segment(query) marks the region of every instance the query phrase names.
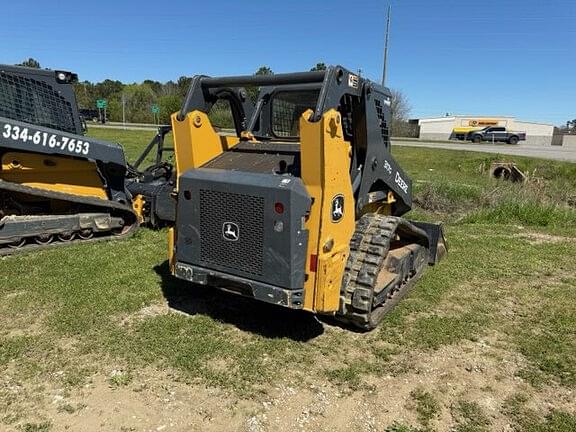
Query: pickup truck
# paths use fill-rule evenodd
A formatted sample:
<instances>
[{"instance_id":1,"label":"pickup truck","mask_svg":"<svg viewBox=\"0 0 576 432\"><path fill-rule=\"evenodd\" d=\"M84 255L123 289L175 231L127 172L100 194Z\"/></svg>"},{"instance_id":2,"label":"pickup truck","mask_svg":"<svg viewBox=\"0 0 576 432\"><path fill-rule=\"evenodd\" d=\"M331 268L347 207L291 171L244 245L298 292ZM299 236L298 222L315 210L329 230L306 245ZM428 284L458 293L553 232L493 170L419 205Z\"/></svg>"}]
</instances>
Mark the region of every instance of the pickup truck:
<instances>
[{"instance_id":1,"label":"pickup truck","mask_svg":"<svg viewBox=\"0 0 576 432\"><path fill-rule=\"evenodd\" d=\"M472 131L468 133L467 140L473 141L475 143L479 143L483 141L500 142L505 142L511 144L517 144L519 141L526 140L526 132L510 132L504 127L494 126L490 126L483 129Z\"/></svg>"}]
</instances>

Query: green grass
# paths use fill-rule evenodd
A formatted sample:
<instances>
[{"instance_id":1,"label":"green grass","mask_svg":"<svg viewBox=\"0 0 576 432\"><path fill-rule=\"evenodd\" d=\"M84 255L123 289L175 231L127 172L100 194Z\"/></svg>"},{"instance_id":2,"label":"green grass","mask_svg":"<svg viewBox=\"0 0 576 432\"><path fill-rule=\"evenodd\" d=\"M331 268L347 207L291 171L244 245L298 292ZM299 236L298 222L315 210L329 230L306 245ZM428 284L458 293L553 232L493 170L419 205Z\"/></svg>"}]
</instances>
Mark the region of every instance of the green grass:
<instances>
[{"instance_id":1,"label":"green grass","mask_svg":"<svg viewBox=\"0 0 576 432\"><path fill-rule=\"evenodd\" d=\"M121 144L125 151L127 162L134 162L152 140L157 132L153 129L147 130L129 130L106 128L89 127L88 131L88 135L110 142ZM165 143L166 147L173 147L172 134L165 135ZM155 156L155 148L145 161L149 163L153 163ZM167 153L168 158L172 153Z\"/></svg>"},{"instance_id":2,"label":"green grass","mask_svg":"<svg viewBox=\"0 0 576 432\"><path fill-rule=\"evenodd\" d=\"M515 431L530 432L571 432L576 430L576 415L573 413L568 413L557 410L552 410L544 416L527 407L528 397L522 394L517 394L506 400L502 410L511 419L511 423Z\"/></svg>"},{"instance_id":3,"label":"green grass","mask_svg":"<svg viewBox=\"0 0 576 432\"><path fill-rule=\"evenodd\" d=\"M41 423L26 423L22 425L19 429L24 432L47 432L51 430L52 430L52 424L49 422L45 422Z\"/></svg>"},{"instance_id":4,"label":"green grass","mask_svg":"<svg viewBox=\"0 0 576 432\"><path fill-rule=\"evenodd\" d=\"M457 425L454 429L454 432L490 432L491 421L483 411L481 407L476 403L463 400L459 400L452 408L453 416L457 421Z\"/></svg>"},{"instance_id":5,"label":"green grass","mask_svg":"<svg viewBox=\"0 0 576 432\"><path fill-rule=\"evenodd\" d=\"M395 423L386 428L383 432L427 432L427 430L401 424Z\"/></svg>"},{"instance_id":6,"label":"green grass","mask_svg":"<svg viewBox=\"0 0 576 432\"><path fill-rule=\"evenodd\" d=\"M66 388L80 388L96 373L106 374L112 387L130 387L138 385L141 371L151 367L169 371L179 380L218 387L245 397L265 392L280 374L296 383L327 380L353 391L363 391L383 375L397 376L411 371L411 352L430 352L467 341L475 341L497 331L507 351L525 359L525 366L518 374L536 390L549 384L576 390L576 314L575 269L576 213L571 199L576 196L576 165L517 158L520 167L542 179L538 182L519 185L494 180L479 171L498 156L430 149L396 148L393 155L414 180L416 207L409 217L445 221L450 252L440 265L427 271L409 297L387 316L381 328L364 335L327 329L311 315L291 311L178 281L168 275L166 231L140 230L128 240L76 246L1 259L0 285L0 368L11 368L11 376L19 382L42 382ZM575 422L571 413L555 411L531 415L522 404L502 412L522 430L565 430ZM123 144L129 161L133 161L153 136L153 131L128 131L93 128L89 135ZM458 432L490 430L486 417L475 403L454 401L450 410ZM32 385L20 398L0 389L0 411L14 413L2 422L26 422L35 391ZM428 391L418 390L412 395L421 425L427 430L443 407ZM386 430L417 431L413 427L396 424ZM20 423L21 428L34 427L51 428L45 423ZM182 313L169 313L159 307L165 303Z\"/></svg>"},{"instance_id":7,"label":"green grass","mask_svg":"<svg viewBox=\"0 0 576 432\"><path fill-rule=\"evenodd\" d=\"M440 411L440 405L434 396L428 392L418 388L414 390L409 394L415 404L414 409L417 415L419 422L427 429L430 425L431 421L437 417Z\"/></svg>"}]
</instances>

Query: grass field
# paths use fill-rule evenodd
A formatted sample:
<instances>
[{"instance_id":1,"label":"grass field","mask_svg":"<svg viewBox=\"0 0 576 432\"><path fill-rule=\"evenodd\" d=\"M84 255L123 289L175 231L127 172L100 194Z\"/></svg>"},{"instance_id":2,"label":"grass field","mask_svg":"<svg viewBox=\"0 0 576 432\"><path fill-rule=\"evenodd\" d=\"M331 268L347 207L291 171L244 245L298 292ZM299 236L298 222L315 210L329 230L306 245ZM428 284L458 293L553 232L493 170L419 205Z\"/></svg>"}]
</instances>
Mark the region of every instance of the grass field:
<instances>
[{"instance_id":1,"label":"grass field","mask_svg":"<svg viewBox=\"0 0 576 432\"><path fill-rule=\"evenodd\" d=\"M513 159L535 180L521 185L489 179L485 171L497 155L429 149L394 148L393 155L414 180L416 204L410 218L445 221L450 255L438 266L428 271L410 295L385 320L380 328L368 334L352 332L307 314L281 309L205 288L188 285L169 277L166 261L166 233L141 229L129 240L80 246L0 259L0 430L29 431L89 430L143 431L148 430L207 430L280 431L303 430L431 431L576 431L576 187L576 165L520 158ZM152 137L150 132L94 129L89 134L123 144L130 161Z\"/></svg>"}]
</instances>

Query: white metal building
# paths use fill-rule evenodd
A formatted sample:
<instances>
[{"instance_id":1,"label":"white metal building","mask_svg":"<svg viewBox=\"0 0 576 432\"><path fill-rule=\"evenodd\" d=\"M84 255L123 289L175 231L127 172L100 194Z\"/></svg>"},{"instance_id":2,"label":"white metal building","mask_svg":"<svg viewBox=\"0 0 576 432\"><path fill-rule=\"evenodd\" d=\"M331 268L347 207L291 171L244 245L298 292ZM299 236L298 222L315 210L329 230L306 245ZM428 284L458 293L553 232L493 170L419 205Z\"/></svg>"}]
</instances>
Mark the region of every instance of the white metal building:
<instances>
[{"instance_id":1,"label":"white metal building","mask_svg":"<svg viewBox=\"0 0 576 432\"><path fill-rule=\"evenodd\" d=\"M526 143L532 144L551 145L554 129L554 125L517 120L513 117L503 116L470 116L457 115L443 117L418 119L418 123L420 130L419 138L423 139L442 140L450 139L455 130L463 130L477 128L482 128L488 126L505 126L509 131L526 132Z\"/></svg>"}]
</instances>

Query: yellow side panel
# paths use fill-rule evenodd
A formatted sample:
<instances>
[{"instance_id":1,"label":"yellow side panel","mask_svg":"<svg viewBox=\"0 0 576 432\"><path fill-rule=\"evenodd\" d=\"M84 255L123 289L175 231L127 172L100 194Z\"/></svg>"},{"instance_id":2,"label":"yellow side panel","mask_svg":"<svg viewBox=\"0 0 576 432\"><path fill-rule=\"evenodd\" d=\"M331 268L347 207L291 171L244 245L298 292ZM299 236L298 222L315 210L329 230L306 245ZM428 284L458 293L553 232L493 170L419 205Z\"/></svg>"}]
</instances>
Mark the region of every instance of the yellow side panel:
<instances>
[{"instance_id":1,"label":"yellow side panel","mask_svg":"<svg viewBox=\"0 0 576 432\"><path fill-rule=\"evenodd\" d=\"M321 171L323 166L322 143L322 122L311 123L307 120L312 114L312 110L308 110L302 114L300 121L301 155L301 177L313 202L310 213L305 225L309 232L306 267L307 277L304 284L304 297L303 308L310 311L315 311L315 290L317 273L311 270L313 257L317 257L318 253L318 246L320 230L320 218L322 202L322 195L323 177Z\"/></svg>"},{"instance_id":2,"label":"yellow side panel","mask_svg":"<svg viewBox=\"0 0 576 432\"><path fill-rule=\"evenodd\" d=\"M235 146L239 141L238 136L226 135L220 135L213 128L207 115L200 111L192 111L186 115L185 120L179 121L177 117L178 113L174 113L171 118L173 130L173 135L177 177L189 169L200 167L223 152ZM175 243L176 230L172 228L168 230L169 252L169 263L172 273L174 269Z\"/></svg>"},{"instance_id":3,"label":"yellow side panel","mask_svg":"<svg viewBox=\"0 0 576 432\"><path fill-rule=\"evenodd\" d=\"M2 155L1 164L0 179L7 181L41 189L77 195L95 197L103 199L108 199L107 193L97 172L95 163L93 162L62 157L27 153L9 152Z\"/></svg>"},{"instance_id":4,"label":"yellow side panel","mask_svg":"<svg viewBox=\"0 0 576 432\"><path fill-rule=\"evenodd\" d=\"M168 229L168 260L169 266L171 273L174 273L174 264L175 266L174 257L174 239L175 239L174 235L175 231L173 227L172 227Z\"/></svg>"},{"instance_id":5,"label":"yellow side panel","mask_svg":"<svg viewBox=\"0 0 576 432\"><path fill-rule=\"evenodd\" d=\"M225 143L225 147L228 149L234 147L239 142L239 138L235 135L221 135L220 137Z\"/></svg>"},{"instance_id":6,"label":"yellow side panel","mask_svg":"<svg viewBox=\"0 0 576 432\"><path fill-rule=\"evenodd\" d=\"M189 169L199 167L238 143L238 138L234 136L219 135L212 126L207 115L199 111L192 111L186 115L185 119L180 122L177 118L178 113L172 114L172 122L177 173L178 176Z\"/></svg>"},{"instance_id":7,"label":"yellow side panel","mask_svg":"<svg viewBox=\"0 0 576 432\"><path fill-rule=\"evenodd\" d=\"M328 111L319 122L314 123L307 120L313 112L309 110L302 115L300 122L302 173L302 179L314 201L306 226L309 231L309 237L307 263L308 278L305 284L304 308L316 312L327 313L337 311L339 304L340 290L346 261L349 254L349 243L355 227L355 208L349 171L350 167L351 149L349 143L344 140L340 114L335 110ZM332 219L332 201L337 195L342 195L344 199L343 217L335 223ZM314 255L318 256L316 272L312 271L311 260Z\"/></svg>"},{"instance_id":8,"label":"yellow side panel","mask_svg":"<svg viewBox=\"0 0 576 432\"><path fill-rule=\"evenodd\" d=\"M339 248L328 253L321 254L318 259L318 263L314 312L333 312L337 310L339 305L340 291L342 284L342 279L344 270L349 253L349 238L347 244L340 244Z\"/></svg>"}]
</instances>

